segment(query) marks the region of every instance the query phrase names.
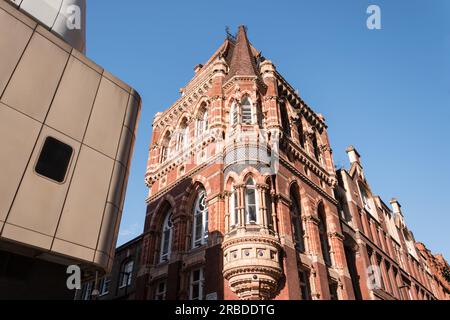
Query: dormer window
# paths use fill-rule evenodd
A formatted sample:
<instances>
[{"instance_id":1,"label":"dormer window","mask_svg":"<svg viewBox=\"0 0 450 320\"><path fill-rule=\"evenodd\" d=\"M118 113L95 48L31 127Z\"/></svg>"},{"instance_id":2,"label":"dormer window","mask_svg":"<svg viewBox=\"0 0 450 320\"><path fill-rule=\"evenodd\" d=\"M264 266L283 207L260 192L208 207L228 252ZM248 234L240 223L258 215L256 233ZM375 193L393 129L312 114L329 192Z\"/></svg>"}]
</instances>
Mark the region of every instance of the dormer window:
<instances>
[{"instance_id":1,"label":"dormer window","mask_svg":"<svg viewBox=\"0 0 450 320\"><path fill-rule=\"evenodd\" d=\"M231 186L231 192L229 200L229 207L231 219L231 223L230 224L232 228L237 226L239 222L238 213L237 193L235 188L233 183Z\"/></svg>"}]
</instances>

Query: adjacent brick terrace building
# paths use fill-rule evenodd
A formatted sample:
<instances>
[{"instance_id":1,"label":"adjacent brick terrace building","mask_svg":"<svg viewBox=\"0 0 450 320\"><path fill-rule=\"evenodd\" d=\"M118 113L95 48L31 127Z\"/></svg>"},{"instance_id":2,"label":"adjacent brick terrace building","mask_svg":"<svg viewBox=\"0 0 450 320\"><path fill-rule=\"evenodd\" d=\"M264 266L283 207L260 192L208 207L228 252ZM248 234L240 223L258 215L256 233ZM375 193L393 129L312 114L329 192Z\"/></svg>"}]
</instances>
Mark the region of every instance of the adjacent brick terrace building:
<instances>
[{"instance_id":1,"label":"adjacent brick terrace building","mask_svg":"<svg viewBox=\"0 0 450 320\"><path fill-rule=\"evenodd\" d=\"M205 65L197 65L194 78L181 91L181 98L165 111L155 116L147 170L145 180L149 188L148 204L139 267L137 273L135 299L421 299L449 299L449 283L440 275L435 257L416 243L404 220L400 205L396 199L390 201L392 209L373 193L365 177L358 152L352 146L347 150L351 164L350 170L335 170L324 117L314 112L268 60L249 43L245 28L240 26L236 37L230 35Z\"/></svg>"}]
</instances>

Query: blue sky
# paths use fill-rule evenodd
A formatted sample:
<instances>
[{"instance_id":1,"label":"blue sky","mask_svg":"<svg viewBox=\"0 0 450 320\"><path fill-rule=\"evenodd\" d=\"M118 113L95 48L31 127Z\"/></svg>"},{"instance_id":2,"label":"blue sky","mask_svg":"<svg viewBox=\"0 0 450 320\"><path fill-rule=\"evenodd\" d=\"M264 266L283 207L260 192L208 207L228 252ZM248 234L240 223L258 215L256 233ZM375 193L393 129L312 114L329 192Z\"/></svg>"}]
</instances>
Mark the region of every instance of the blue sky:
<instances>
[{"instance_id":1,"label":"blue sky","mask_svg":"<svg viewBox=\"0 0 450 320\"><path fill-rule=\"evenodd\" d=\"M315 111L324 115L327 121L336 166L349 167L345 148L352 143L360 152L367 177L374 193L380 195L387 204L392 197L397 197L402 205L408 225L418 241L423 241L433 252L441 252L450 260L450 243L449 239L450 213L448 202L450 197L449 143L450 139L450 5L448 0L346 1L320 0L300 1L154 1L137 0L133 1L88 1L87 28L87 55L138 90L143 98L143 107L137 137L118 245L139 234L143 230L147 189L143 183L153 115L171 105L179 96L178 90L192 78L194 65L206 61L225 39L225 25L234 31L240 23L247 25L250 42L276 64L277 68ZM368 30L366 26L366 9L371 3L381 7L382 30Z\"/></svg>"}]
</instances>

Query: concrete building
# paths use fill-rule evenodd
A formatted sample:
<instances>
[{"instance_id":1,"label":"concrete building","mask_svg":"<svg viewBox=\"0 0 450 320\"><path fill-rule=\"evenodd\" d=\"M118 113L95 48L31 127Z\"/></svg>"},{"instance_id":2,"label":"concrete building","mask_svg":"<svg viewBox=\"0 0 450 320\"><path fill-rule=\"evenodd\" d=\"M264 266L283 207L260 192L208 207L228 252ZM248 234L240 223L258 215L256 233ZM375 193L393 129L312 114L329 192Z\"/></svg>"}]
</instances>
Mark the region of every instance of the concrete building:
<instances>
[{"instance_id":1,"label":"concrete building","mask_svg":"<svg viewBox=\"0 0 450 320\"><path fill-rule=\"evenodd\" d=\"M84 271L102 274L111 270L124 199L141 102L137 92L84 55L84 13L85 1L0 1L0 164L2 175L0 182L0 298L74 298L66 285L66 269L68 265L79 265ZM65 22L66 18L80 19L80 29L71 30ZM65 17L70 6L78 7L81 17Z\"/></svg>"},{"instance_id":2,"label":"concrete building","mask_svg":"<svg viewBox=\"0 0 450 320\"><path fill-rule=\"evenodd\" d=\"M448 284L431 272L416 250L414 238L406 226L399 202L391 200L392 210L378 197L373 195L365 178L358 152L353 148L348 149L351 165L349 170L335 170L324 117L314 112L276 69L275 65L258 51L248 40L245 27L240 26L236 37L229 35L222 45L204 65L196 65L194 78L181 91L181 97L165 111L155 115L147 169L145 180L149 188L148 202L135 295L136 299L291 299L449 299Z\"/></svg>"}]
</instances>

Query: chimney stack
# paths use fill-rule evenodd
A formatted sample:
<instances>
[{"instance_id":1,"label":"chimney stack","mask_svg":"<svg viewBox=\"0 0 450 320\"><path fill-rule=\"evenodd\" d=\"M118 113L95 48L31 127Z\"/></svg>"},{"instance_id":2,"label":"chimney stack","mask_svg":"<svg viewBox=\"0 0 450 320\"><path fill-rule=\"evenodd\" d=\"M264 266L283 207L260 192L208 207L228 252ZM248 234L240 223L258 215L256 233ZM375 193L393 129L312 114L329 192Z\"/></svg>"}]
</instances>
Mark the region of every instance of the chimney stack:
<instances>
[{"instance_id":1,"label":"chimney stack","mask_svg":"<svg viewBox=\"0 0 450 320\"><path fill-rule=\"evenodd\" d=\"M398 214L396 213L403 215L402 213L401 206L400 204L396 198L392 198L390 201L390 203L393 209L394 214Z\"/></svg>"}]
</instances>

